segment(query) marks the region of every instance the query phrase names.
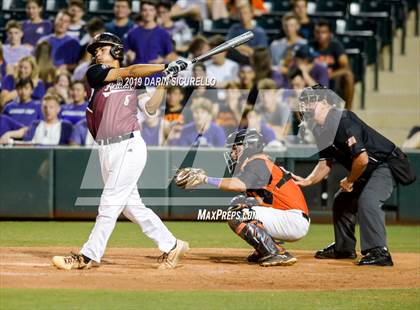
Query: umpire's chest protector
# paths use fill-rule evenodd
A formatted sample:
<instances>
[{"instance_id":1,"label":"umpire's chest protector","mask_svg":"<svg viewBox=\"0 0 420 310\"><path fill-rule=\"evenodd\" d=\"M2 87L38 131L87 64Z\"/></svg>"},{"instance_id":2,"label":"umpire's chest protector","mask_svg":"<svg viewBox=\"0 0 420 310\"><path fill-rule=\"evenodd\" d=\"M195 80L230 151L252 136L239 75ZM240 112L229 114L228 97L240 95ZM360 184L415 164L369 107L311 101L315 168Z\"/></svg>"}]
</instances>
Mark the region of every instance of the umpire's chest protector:
<instances>
[{"instance_id":1,"label":"umpire's chest protector","mask_svg":"<svg viewBox=\"0 0 420 310\"><path fill-rule=\"evenodd\" d=\"M282 167L277 166L271 161L267 155L261 154L257 154L245 161L241 168L242 172L247 165L253 160L262 159L270 172L270 177L266 185L256 189L247 189L247 196L255 197L259 202L261 206L271 207L276 209L285 210L300 210L307 214L308 214L308 210L305 198L300 188L293 180L290 173Z\"/></svg>"}]
</instances>

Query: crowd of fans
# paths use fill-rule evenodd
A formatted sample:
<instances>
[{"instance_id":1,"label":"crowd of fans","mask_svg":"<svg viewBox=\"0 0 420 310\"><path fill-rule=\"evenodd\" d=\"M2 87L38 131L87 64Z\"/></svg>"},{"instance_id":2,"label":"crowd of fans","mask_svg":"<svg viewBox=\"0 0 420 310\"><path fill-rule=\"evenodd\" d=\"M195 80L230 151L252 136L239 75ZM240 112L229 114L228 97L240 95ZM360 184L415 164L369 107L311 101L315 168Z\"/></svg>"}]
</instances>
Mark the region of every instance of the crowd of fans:
<instances>
[{"instance_id":1,"label":"crowd of fans","mask_svg":"<svg viewBox=\"0 0 420 310\"><path fill-rule=\"evenodd\" d=\"M1 88L0 99L0 143L7 143L12 139L50 145L88 145L94 142L86 129L85 113L88 93L85 88L84 75L92 60L85 48L96 34L107 31L119 36L125 42L125 64L146 63L167 63L181 56L191 59L233 37L251 30L255 36L248 44L240 46L235 51L221 53L202 63L197 63L186 75L216 80L216 85L172 86L168 88L164 109L160 110L161 117L142 120L142 133L147 145L188 146L192 145L223 146L227 134L237 127L251 126L261 132L267 144L276 147L283 147L288 143L308 142L309 138L301 137L289 138L298 132L298 122L295 111L297 91L303 87L319 83L334 89L344 100L346 108L351 109L354 89L353 77L343 45L333 38L330 24L324 20L319 20L314 24L307 15L307 2L303 0L291 0L293 9L282 18L283 38L271 40L265 30L256 24L255 17L269 12L263 0L187 1L141 1L139 14L133 19L131 0L115 0L113 9L114 18L107 22L95 17L84 20L86 4L81 0L70 0L67 9L58 12L53 21L43 19L42 0L27 0L26 5L27 20L21 21L10 20L6 25L6 40L0 47ZM200 33L195 33L185 21L215 20L226 17L236 18L238 22L231 26L226 36L215 34L207 37Z\"/></svg>"}]
</instances>

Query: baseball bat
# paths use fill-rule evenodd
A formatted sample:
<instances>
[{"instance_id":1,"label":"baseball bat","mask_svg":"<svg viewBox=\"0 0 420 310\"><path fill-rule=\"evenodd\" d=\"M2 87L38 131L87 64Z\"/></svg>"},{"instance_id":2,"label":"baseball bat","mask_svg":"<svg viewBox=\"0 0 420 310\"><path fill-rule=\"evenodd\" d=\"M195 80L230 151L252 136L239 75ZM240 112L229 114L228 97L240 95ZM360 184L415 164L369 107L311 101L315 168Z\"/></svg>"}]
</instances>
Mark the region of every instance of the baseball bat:
<instances>
[{"instance_id":1,"label":"baseball bat","mask_svg":"<svg viewBox=\"0 0 420 310\"><path fill-rule=\"evenodd\" d=\"M231 49L248 42L249 41L254 37L254 34L250 31L247 32L234 38L233 38L215 47L206 53L192 59L191 62L193 64L207 59L214 55L228 50Z\"/></svg>"}]
</instances>

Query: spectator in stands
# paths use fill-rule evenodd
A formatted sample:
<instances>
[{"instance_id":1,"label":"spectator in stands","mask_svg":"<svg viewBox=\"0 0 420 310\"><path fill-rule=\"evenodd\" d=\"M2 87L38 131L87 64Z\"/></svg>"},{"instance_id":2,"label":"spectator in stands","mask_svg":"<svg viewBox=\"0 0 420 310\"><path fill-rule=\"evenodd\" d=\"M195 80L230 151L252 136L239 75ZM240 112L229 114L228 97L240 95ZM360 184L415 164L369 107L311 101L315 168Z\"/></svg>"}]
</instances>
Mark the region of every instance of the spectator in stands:
<instances>
[{"instance_id":1,"label":"spectator in stands","mask_svg":"<svg viewBox=\"0 0 420 310\"><path fill-rule=\"evenodd\" d=\"M18 139L22 138L25 134L28 128L22 124L18 122L12 118L3 114L0 114L0 144L8 144L11 138L12 139Z\"/></svg>"},{"instance_id":2,"label":"spectator in stands","mask_svg":"<svg viewBox=\"0 0 420 310\"><path fill-rule=\"evenodd\" d=\"M99 17L92 17L86 24L86 29L87 33L81 41L82 51L84 51L83 55L81 59L76 67L73 72L72 80L76 81L77 80L83 80L88 68L91 64L92 60L92 55L86 51L86 47L92 40L96 35L102 33L106 31L104 22Z\"/></svg>"},{"instance_id":3,"label":"spectator in stands","mask_svg":"<svg viewBox=\"0 0 420 310\"><path fill-rule=\"evenodd\" d=\"M134 22L130 19L131 11L131 0L116 0L114 4L113 10L114 16L114 20L105 24L106 31L114 34L118 36L122 41L130 29L134 27Z\"/></svg>"},{"instance_id":4,"label":"spectator in stands","mask_svg":"<svg viewBox=\"0 0 420 310\"><path fill-rule=\"evenodd\" d=\"M351 110L354 92L354 78L349 64L349 60L345 52L343 45L332 37L331 27L328 21L324 20L319 20L315 27L315 40L310 44L318 54L316 61L323 63L328 67L328 70L330 82L330 88L342 97L346 104L344 108Z\"/></svg>"},{"instance_id":5,"label":"spectator in stands","mask_svg":"<svg viewBox=\"0 0 420 310\"><path fill-rule=\"evenodd\" d=\"M294 54L297 48L307 43L307 41L300 36L299 31L299 22L296 16L292 13L288 13L282 17L282 21L283 29L286 36L283 38L272 42L270 47L272 59L272 64L278 68L279 72L286 75L288 71L288 68L293 59Z\"/></svg>"},{"instance_id":6,"label":"spectator in stands","mask_svg":"<svg viewBox=\"0 0 420 310\"><path fill-rule=\"evenodd\" d=\"M189 54L189 58L191 59L207 52L210 50L210 46L208 40L204 36L198 35L193 38L188 50Z\"/></svg>"},{"instance_id":7,"label":"spectator in stands","mask_svg":"<svg viewBox=\"0 0 420 310\"><path fill-rule=\"evenodd\" d=\"M3 53L3 45L0 41L0 92L2 88L1 85L1 81L3 81L3 79L7 74L7 67L8 69L7 63L4 58ZM1 104L0 106L1 108ZM10 69L10 66L9 67Z\"/></svg>"},{"instance_id":8,"label":"spectator in stands","mask_svg":"<svg viewBox=\"0 0 420 310\"><path fill-rule=\"evenodd\" d=\"M71 82L71 76L67 71L63 71L58 74L57 74L55 82L53 86L48 89L48 93L52 94L59 97L60 99L60 104L70 104L71 102L70 92Z\"/></svg>"},{"instance_id":9,"label":"spectator in stands","mask_svg":"<svg viewBox=\"0 0 420 310\"><path fill-rule=\"evenodd\" d=\"M42 80L39 78L38 67L35 60L32 56L28 56L21 59L18 64L16 73L12 75L6 75L2 82L2 90L0 94L0 106L5 106L3 105L15 99L18 95L15 88L17 81L21 79L31 79L34 86L32 95L32 99L37 100L41 100L45 93L45 86Z\"/></svg>"},{"instance_id":10,"label":"spectator in stands","mask_svg":"<svg viewBox=\"0 0 420 310\"><path fill-rule=\"evenodd\" d=\"M166 98L166 102L165 113L164 117L167 121L171 123L184 124L184 117L182 113L184 108L183 100L184 96L181 86L169 86L167 89Z\"/></svg>"},{"instance_id":11,"label":"spectator in stands","mask_svg":"<svg viewBox=\"0 0 420 310\"><path fill-rule=\"evenodd\" d=\"M182 130L185 120L184 116L188 110L184 110L184 102L183 104L184 95L181 86L169 86L167 89L166 101L166 105L164 114L164 118L169 126L168 134L166 135L166 139L169 134L169 130L172 139L178 139Z\"/></svg>"},{"instance_id":12,"label":"spectator in stands","mask_svg":"<svg viewBox=\"0 0 420 310\"><path fill-rule=\"evenodd\" d=\"M410 131L406 139L403 144L403 148L407 148L420 149L420 126L414 126Z\"/></svg>"},{"instance_id":13,"label":"spectator in stands","mask_svg":"<svg viewBox=\"0 0 420 310\"><path fill-rule=\"evenodd\" d=\"M256 73L253 67L249 65L243 65L242 67L241 65L239 72L240 88L249 90L250 89L254 86L255 82Z\"/></svg>"},{"instance_id":14,"label":"spectator in stands","mask_svg":"<svg viewBox=\"0 0 420 310\"><path fill-rule=\"evenodd\" d=\"M295 52L294 63L289 70L296 70L296 68L300 70L300 74L303 78L306 85L310 86L314 85L318 83L327 87L329 86L329 81L328 70L326 66L320 63L314 61L315 56L315 52L311 46L305 45L302 46Z\"/></svg>"},{"instance_id":15,"label":"spectator in stands","mask_svg":"<svg viewBox=\"0 0 420 310\"><path fill-rule=\"evenodd\" d=\"M156 117L146 117L142 123L141 132L143 138L147 146L161 146L166 144L166 138L168 135L170 128L170 124L165 118L161 117L161 110L159 109L155 112L157 113Z\"/></svg>"},{"instance_id":16,"label":"spectator in stands","mask_svg":"<svg viewBox=\"0 0 420 310\"><path fill-rule=\"evenodd\" d=\"M47 94L42 101L42 109L44 117L44 120L39 120L32 122L24 138L25 141L31 141L35 144L48 145L68 145L72 134L73 128L72 124L64 120L60 120L58 117L60 110L60 98L51 94Z\"/></svg>"},{"instance_id":17,"label":"spectator in stands","mask_svg":"<svg viewBox=\"0 0 420 310\"><path fill-rule=\"evenodd\" d=\"M171 10L171 16L177 19L181 17L189 18L196 21L201 21L209 17L207 3L206 1L188 0L177 0L173 6Z\"/></svg>"},{"instance_id":18,"label":"spectator in stands","mask_svg":"<svg viewBox=\"0 0 420 310\"><path fill-rule=\"evenodd\" d=\"M245 101L243 97L243 91L240 90L240 84L237 82L228 82L225 87L225 100L222 101L220 105L216 120L217 125L223 127L227 137L231 133L238 128L241 119Z\"/></svg>"},{"instance_id":19,"label":"spectator in stands","mask_svg":"<svg viewBox=\"0 0 420 310\"><path fill-rule=\"evenodd\" d=\"M309 17L307 13L307 0L293 0L293 12L297 17L299 21L300 25L300 29L299 31L302 36L306 39L309 40L313 38L314 28L314 24L311 22Z\"/></svg>"},{"instance_id":20,"label":"spectator in stands","mask_svg":"<svg viewBox=\"0 0 420 310\"><path fill-rule=\"evenodd\" d=\"M271 57L269 49L264 47L258 47L254 49L254 54L252 55L251 62L254 68L255 74L255 80L257 84L261 80L266 78L274 80L278 88L282 88L287 86L287 81L285 75L280 73L276 70L273 70Z\"/></svg>"},{"instance_id":21,"label":"spectator in stands","mask_svg":"<svg viewBox=\"0 0 420 310\"><path fill-rule=\"evenodd\" d=\"M16 91L18 95L18 99L9 103L4 107L3 114L4 114L12 118L16 121L26 126L30 125L33 121L42 119L43 117L40 104L38 101L34 101L31 97L33 90L33 85L32 80L28 78L19 80L16 85Z\"/></svg>"},{"instance_id":22,"label":"spectator in stands","mask_svg":"<svg viewBox=\"0 0 420 310\"><path fill-rule=\"evenodd\" d=\"M42 20L42 14L43 6L42 8L43 0L27 0L26 3L26 12L28 19L23 21L22 25L23 35L22 43L28 45L35 46L38 40L42 37L51 34L53 30L53 24L48 20Z\"/></svg>"},{"instance_id":23,"label":"spectator in stands","mask_svg":"<svg viewBox=\"0 0 420 310\"><path fill-rule=\"evenodd\" d=\"M125 42L126 48L129 52L127 56L130 62L135 64L140 63L159 63L168 62L175 60L176 56L173 51L173 47L171 39L168 33L164 29L157 25L156 20L157 12L155 2L146 1L142 1L140 14L141 16L141 25L135 27L129 31Z\"/></svg>"},{"instance_id":24,"label":"spectator in stands","mask_svg":"<svg viewBox=\"0 0 420 310\"><path fill-rule=\"evenodd\" d=\"M230 16L234 18L239 18L239 13L238 6L239 6L245 2L248 2L249 6L251 7L252 11L255 16L260 16L264 14L268 11L264 4L264 0L225 0L226 5L229 15Z\"/></svg>"},{"instance_id":25,"label":"spectator in stands","mask_svg":"<svg viewBox=\"0 0 420 310\"><path fill-rule=\"evenodd\" d=\"M76 146L90 146L95 144L94 138L92 136L89 131L87 125L87 121L85 117L72 127L74 128L73 129L72 134L69 141L69 145Z\"/></svg>"},{"instance_id":26,"label":"spectator in stands","mask_svg":"<svg viewBox=\"0 0 420 310\"><path fill-rule=\"evenodd\" d=\"M207 38L201 35L196 35L193 39L189 46L188 51L188 59L190 60L196 57L205 53L210 50L210 47ZM180 72L178 76L183 78L186 79L191 77L192 75L192 67L190 66L185 70Z\"/></svg>"},{"instance_id":27,"label":"spectator in stands","mask_svg":"<svg viewBox=\"0 0 420 310\"><path fill-rule=\"evenodd\" d=\"M186 146L196 146L223 147L225 142L225 135L223 129L212 121L213 115L213 104L209 99L202 97L198 98L195 98L191 106L193 117L193 121L185 125L182 130L180 138L175 140L171 139L167 141L169 145Z\"/></svg>"},{"instance_id":28,"label":"spectator in stands","mask_svg":"<svg viewBox=\"0 0 420 310\"><path fill-rule=\"evenodd\" d=\"M255 129L263 136L263 140L266 146L272 147L282 147L282 144L276 141L276 135L274 131L268 126L264 122L260 114L255 110L249 106L245 108L243 114L243 118L241 122L241 128Z\"/></svg>"},{"instance_id":29,"label":"spectator in stands","mask_svg":"<svg viewBox=\"0 0 420 310\"><path fill-rule=\"evenodd\" d=\"M301 116L299 110L299 96L302 90L306 87L314 85L315 84L308 84L303 75L301 70L295 66L289 70L288 78L291 89L286 93L287 97L286 99L291 111L293 111L290 116L291 130L293 137L290 138L288 142L300 144L305 143L314 143L314 138L310 130L305 130L304 127L306 127L306 122L301 120Z\"/></svg>"},{"instance_id":30,"label":"spectator in stands","mask_svg":"<svg viewBox=\"0 0 420 310\"><path fill-rule=\"evenodd\" d=\"M71 96L71 103L62 105L60 113L59 118L66 120L70 122L74 125L86 117L86 110L88 103L86 100L87 93L85 87L84 82L79 80L72 83L70 92Z\"/></svg>"},{"instance_id":31,"label":"spectator in stands","mask_svg":"<svg viewBox=\"0 0 420 310\"><path fill-rule=\"evenodd\" d=\"M291 112L287 102L283 101L281 91L276 89L276 84L274 80L268 79L264 79L258 82L259 96L259 100L254 108L260 113L265 124L266 124L275 132L276 140L283 141L288 134L290 130L291 124L289 119Z\"/></svg>"},{"instance_id":32,"label":"spectator in stands","mask_svg":"<svg viewBox=\"0 0 420 310\"><path fill-rule=\"evenodd\" d=\"M50 56L52 48L48 41L42 41L36 45L34 54L39 71L39 77L44 83L46 88L51 87L54 83L56 76L56 70L54 67L53 62Z\"/></svg>"},{"instance_id":33,"label":"spectator in stands","mask_svg":"<svg viewBox=\"0 0 420 310\"><path fill-rule=\"evenodd\" d=\"M31 55L33 47L23 45L22 42L23 32L20 23L14 20L9 20L6 25L6 29L7 37L9 44L3 44L3 56L7 64L14 66L18 63L21 58Z\"/></svg>"},{"instance_id":34,"label":"spectator in stands","mask_svg":"<svg viewBox=\"0 0 420 310\"><path fill-rule=\"evenodd\" d=\"M68 11L71 16L71 22L68 28L67 33L69 36L79 41L81 40L85 33L85 31L84 27L86 23L83 19L83 17L85 13L85 8L83 0L70 0L68 8Z\"/></svg>"},{"instance_id":35,"label":"spectator in stands","mask_svg":"<svg viewBox=\"0 0 420 310\"><path fill-rule=\"evenodd\" d=\"M187 51L189 45L192 40L192 33L189 27L183 19L173 21L170 13L172 5L170 1L160 1L157 7L160 26L166 30L169 34L172 39L175 43L176 49L178 51L183 52Z\"/></svg>"},{"instance_id":36,"label":"spectator in stands","mask_svg":"<svg viewBox=\"0 0 420 310\"><path fill-rule=\"evenodd\" d=\"M184 97L183 104L187 106L184 114L185 122L189 122L192 118L190 106L186 103L192 104L195 99L200 97L209 99L213 106L213 116L216 116L218 111L218 101L217 90L212 86L205 82L207 78L206 66L200 62L195 64L192 68L192 77L197 81L202 81L200 83L188 86L184 88Z\"/></svg>"},{"instance_id":37,"label":"spectator in stands","mask_svg":"<svg viewBox=\"0 0 420 310\"><path fill-rule=\"evenodd\" d=\"M210 60L206 61L205 63L207 70L207 77L210 79L214 79L217 81L216 85L218 88L222 88L229 82L238 80L239 65L235 62L231 60L226 58L227 52L223 52L212 56ZM220 35L215 35L209 39L210 48L213 48L225 42L225 38Z\"/></svg>"},{"instance_id":38,"label":"spectator in stands","mask_svg":"<svg viewBox=\"0 0 420 310\"><path fill-rule=\"evenodd\" d=\"M268 39L264 29L258 26L256 26L253 17L252 9L250 7L247 3L243 3L238 7L240 15L240 23L235 24L231 26L227 35L227 39L230 39L234 37L242 34L248 31L252 31L254 35L254 38L246 44L240 45L237 49L239 52L249 57L253 54L253 48L258 47L256 46L268 47Z\"/></svg>"},{"instance_id":39,"label":"spectator in stands","mask_svg":"<svg viewBox=\"0 0 420 310\"><path fill-rule=\"evenodd\" d=\"M61 70L65 69L71 71L75 68L79 59L80 53L80 46L78 41L67 34L68 29L70 25L71 19L71 15L65 10L61 10L57 15L55 19L54 26L54 32L50 35L41 38L40 41L48 41L52 47L52 52L51 56L54 62L54 66L59 68Z\"/></svg>"}]
</instances>

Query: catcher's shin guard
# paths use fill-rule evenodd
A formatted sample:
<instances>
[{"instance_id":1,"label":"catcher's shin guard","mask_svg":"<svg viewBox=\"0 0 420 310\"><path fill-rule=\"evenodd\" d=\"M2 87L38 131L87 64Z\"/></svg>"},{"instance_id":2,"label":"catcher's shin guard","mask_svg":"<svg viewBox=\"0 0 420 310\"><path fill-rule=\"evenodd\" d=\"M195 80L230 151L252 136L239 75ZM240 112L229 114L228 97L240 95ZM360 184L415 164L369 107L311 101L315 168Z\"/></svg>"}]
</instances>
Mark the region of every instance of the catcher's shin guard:
<instances>
[{"instance_id":1,"label":"catcher's shin guard","mask_svg":"<svg viewBox=\"0 0 420 310\"><path fill-rule=\"evenodd\" d=\"M282 254L286 250L274 242L273 238L268 234L263 225L259 220L255 220L248 222L244 222L238 219L233 219L227 222L231 229L261 254L261 259L263 259L275 255Z\"/></svg>"}]
</instances>

